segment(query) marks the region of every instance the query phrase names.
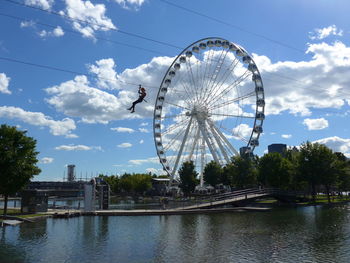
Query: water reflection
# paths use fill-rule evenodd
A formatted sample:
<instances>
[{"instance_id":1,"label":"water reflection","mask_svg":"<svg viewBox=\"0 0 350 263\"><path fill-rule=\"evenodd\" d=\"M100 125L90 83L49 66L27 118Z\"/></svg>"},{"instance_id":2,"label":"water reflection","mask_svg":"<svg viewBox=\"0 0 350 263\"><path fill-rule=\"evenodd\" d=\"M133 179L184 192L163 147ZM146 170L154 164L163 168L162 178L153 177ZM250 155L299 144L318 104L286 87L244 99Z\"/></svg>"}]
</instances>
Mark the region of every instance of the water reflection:
<instances>
[{"instance_id":1,"label":"water reflection","mask_svg":"<svg viewBox=\"0 0 350 263\"><path fill-rule=\"evenodd\" d=\"M19 262L157 262L286 262L350 262L350 228L349 224L350 212L346 207L310 207L277 209L267 213L232 213L201 215L167 216L111 217L83 217L66 219L49 219L30 224L23 224L17 227L8 227L0 229L0 263L15 259Z\"/></svg>"},{"instance_id":2,"label":"water reflection","mask_svg":"<svg viewBox=\"0 0 350 263\"><path fill-rule=\"evenodd\" d=\"M14 239L15 234L16 236L17 229L4 227L0 229L0 262L4 263L11 262L16 263L20 263L25 261L26 255L25 249L18 245L16 241Z\"/></svg>"}]
</instances>

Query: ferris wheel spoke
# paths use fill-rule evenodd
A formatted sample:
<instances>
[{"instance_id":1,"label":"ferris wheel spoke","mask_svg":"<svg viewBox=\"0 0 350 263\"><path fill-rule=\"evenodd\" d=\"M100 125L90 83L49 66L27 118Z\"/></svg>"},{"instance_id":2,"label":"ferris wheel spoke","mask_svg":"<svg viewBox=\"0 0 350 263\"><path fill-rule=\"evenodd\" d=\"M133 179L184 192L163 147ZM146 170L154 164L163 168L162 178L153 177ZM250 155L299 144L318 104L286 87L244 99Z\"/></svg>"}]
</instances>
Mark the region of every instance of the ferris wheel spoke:
<instances>
[{"instance_id":1,"label":"ferris wheel spoke","mask_svg":"<svg viewBox=\"0 0 350 263\"><path fill-rule=\"evenodd\" d=\"M212 91L214 85L218 75L219 75L221 68L224 62L228 51L226 51L226 53L224 49L222 49L220 55L219 59L218 59L213 67L212 71L209 72L211 72L210 77L207 83L206 82L206 87L208 91L208 93L206 94L210 95ZM222 58L222 57L224 53L225 52L224 58ZM204 102L206 99L206 97L204 97Z\"/></svg>"},{"instance_id":2,"label":"ferris wheel spoke","mask_svg":"<svg viewBox=\"0 0 350 263\"><path fill-rule=\"evenodd\" d=\"M246 138L240 134L236 132L237 133L233 133L232 130L231 128L231 130L227 128L222 126L221 129L226 131L230 133L230 135L237 139L238 139L244 142L244 143L248 143L249 141L250 140ZM227 137L225 136L224 136L225 138Z\"/></svg>"},{"instance_id":3,"label":"ferris wheel spoke","mask_svg":"<svg viewBox=\"0 0 350 263\"><path fill-rule=\"evenodd\" d=\"M212 110L221 108L225 106L227 106L231 104L239 101L243 101L243 100L257 95L256 94L255 92L251 92L242 96L240 96L234 99L226 101L226 102L219 104L215 104L209 107L209 110Z\"/></svg>"},{"instance_id":4,"label":"ferris wheel spoke","mask_svg":"<svg viewBox=\"0 0 350 263\"><path fill-rule=\"evenodd\" d=\"M186 116L186 114L173 114L175 115L161 116L160 119L169 119L173 118Z\"/></svg>"},{"instance_id":5,"label":"ferris wheel spoke","mask_svg":"<svg viewBox=\"0 0 350 263\"><path fill-rule=\"evenodd\" d=\"M225 50L222 50L219 60L216 65L211 78L210 82L208 83L209 89L209 91L207 97L204 98L204 101L206 101L209 94L210 95L212 93L216 86L216 84L218 77L220 74L221 69L225 61L226 55L227 57L228 50L224 53ZM225 54L223 58L222 59L223 54Z\"/></svg>"},{"instance_id":6,"label":"ferris wheel spoke","mask_svg":"<svg viewBox=\"0 0 350 263\"><path fill-rule=\"evenodd\" d=\"M202 84L201 86L205 88L204 92L203 93L203 97L205 93L206 94L209 87L208 83L210 78L209 74L210 70L210 62L212 61L212 57L213 57L215 52L214 50L210 50L206 53L203 53L203 62L205 62L200 65L203 65L204 63L205 67L202 80ZM202 101L204 97L205 98L204 96L202 99Z\"/></svg>"},{"instance_id":7,"label":"ferris wheel spoke","mask_svg":"<svg viewBox=\"0 0 350 263\"><path fill-rule=\"evenodd\" d=\"M198 102L199 98L198 96L198 92L196 86L196 82L195 78L193 74L191 63L191 59L190 57L187 61L186 59L186 65L188 69L189 67L189 75L190 73L189 79L189 83L192 83L191 88L191 90L194 90L195 97L195 101Z\"/></svg>"},{"instance_id":8,"label":"ferris wheel spoke","mask_svg":"<svg viewBox=\"0 0 350 263\"><path fill-rule=\"evenodd\" d=\"M218 94L217 95L217 91L214 93L212 97L210 97L210 101L208 101L208 104L211 105L216 102L224 96L231 90L236 87L248 78L251 74L251 72L247 70L236 80L232 83L230 84Z\"/></svg>"},{"instance_id":9,"label":"ferris wheel spoke","mask_svg":"<svg viewBox=\"0 0 350 263\"><path fill-rule=\"evenodd\" d=\"M213 116L218 116L229 117L242 118L255 119L255 116L247 115L242 115L244 114L240 115L228 114L214 113L209 114Z\"/></svg>"},{"instance_id":10,"label":"ferris wheel spoke","mask_svg":"<svg viewBox=\"0 0 350 263\"><path fill-rule=\"evenodd\" d=\"M164 101L164 103L174 106L180 108L187 110L191 110L189 109L191 108L183 106L173 103L172 103L168 101Z\"/></svg>"},{"instance_id":11,"label":"ferris wheel spoke","mask_svg":"<svg viewBox=\"0 0 350 263\"><path fill-rule=\"evenodd\" d=\"M222 77L222 80L218 81L217 82L217 86L216 84L215 89L212 90L212 94L210 93L208 93L212 95L217 93L217 91L221 89L224 85L227 80L232 74L232 72L236 67L239 63L240 62L236 57L231 63L231 65L227 68ZM210 96L206 96L205 102L206 101L208 100Z\"/></svg>"},{"instance_id":12,"label":"ferris wheel spoke","mask_svg":"<svg viewBox=\"0 0 350 263\"><path fill-rule=\"evenodd\" d=\"M179 140L184 133L184 131L182 128L181 131L174 136L171 139L170 138L168 142L164 142L164 150L170 150L171 147L173 147L173 149L176 145L176 141Z\"/></svg>"},{"instance_id":13,"label":"ferris wheel spoke","mask_svg":"<svg viewBox=\"0 0 350 263\"><path fill-rule=\"evenodd\" d=\"M224 84L229 77L232 72L232 71L236 66L239 62L239 60L235 58L231 63L231 65L227 68L226 69L222 75L221 79L220 79L217 81L215 86L214 86L212 91L217 90L219 90ZM211 93L212 92L208 92L208 94L205 94L204 99L205 97L205 101L207 101ZM234 66L231 68L232 64Z\"/></svg>"},{"instance_id":14,"label":"ferris wheel spoke","mask_svg":"<svg viewBox=\"0 0 350 263\"><path fill-rule=\"evenodd\" d=\"M167 129L162 132L163 134L164 135L165 135L182 126L183 125L185 125L183 124L189 120L187 119L185 119L181 121L173 124L169 125Z\"/></svg>"},{"instance_id":15,"label":"ferris wheel spoke","mask_svg":"<svg viewBox=\"0 0 350 263\"><path fill-rule=\"evenodd\" d=\"M179 83L183 88L186 91L187 95L186 102L190 103L189 104L189 105L193 105L195 103L195 99L193 95L194 95L192 91L182 79L180 83Z\"/></svg>"}]
</instances>

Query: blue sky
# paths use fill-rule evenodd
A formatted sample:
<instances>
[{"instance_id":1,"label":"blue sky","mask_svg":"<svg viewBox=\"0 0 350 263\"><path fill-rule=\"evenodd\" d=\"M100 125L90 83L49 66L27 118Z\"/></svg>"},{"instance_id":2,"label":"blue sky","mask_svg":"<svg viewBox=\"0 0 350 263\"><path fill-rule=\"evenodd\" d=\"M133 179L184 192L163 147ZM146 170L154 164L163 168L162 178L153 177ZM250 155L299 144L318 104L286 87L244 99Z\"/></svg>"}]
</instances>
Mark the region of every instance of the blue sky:
<instances>
[{"instance_id":1,"label":"blue sky","mask_svg":"<svg viewBox=\"0 0 350 263\"><path fill-rule=\"evenodd\" d=\"M270 143L284 143L291 146L298 145L308 140L324 143L335 151L340 151L350 157L349 115L350 111L350 25L348 17L350 4L348 0L295 0L235 1L223 0L211 1L195 0L191 1L133 0L86 1L78 0L0 0L0 122L16 126L37 140L41 173L35 180L62 180L66 164L75 164L78 177L92 176L97 173L118 174L129 172L161 171L154 144L152 127L154 101L163 76L175 57L187 46L202 38L214 36L223 38L243 46L253 57L261 73L264 83L266 100L264 130L255 153L262 155ZM147 102L136 105L136 114L130 114L126 109L137 96L137 86L139 82L148 88Z\"/></svg>"}]
</instances>

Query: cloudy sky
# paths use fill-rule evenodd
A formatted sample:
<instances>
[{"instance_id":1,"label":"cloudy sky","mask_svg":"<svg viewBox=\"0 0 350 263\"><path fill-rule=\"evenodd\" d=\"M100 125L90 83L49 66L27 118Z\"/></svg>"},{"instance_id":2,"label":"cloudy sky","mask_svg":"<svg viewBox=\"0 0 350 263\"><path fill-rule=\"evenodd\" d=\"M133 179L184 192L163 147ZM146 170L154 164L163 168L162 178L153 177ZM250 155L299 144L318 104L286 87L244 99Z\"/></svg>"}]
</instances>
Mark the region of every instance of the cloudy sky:
<instances>
[{"instance_id":1,"label":"cloudy sky","mask_svg":"<svg viewBox=\"0 0 350 263\"><path fill-rule=\"evenodd\" d=\"M66 164L76 164L78 177L89 177L97 173L154 172L161 170L154 145L152 126L154 101L161 81L168 67L183 48L202 38L214 36L223 38L241 45L252 55L261 73L264 82L266 103L264 129L256 154L263 155L270 143L283 143L292 146L308 141L324 143L335 151L341 151L350 158L350 25L348 17L350 6L349 0L287 0L283 1L267 0L238 1L220 0L215 1L203 0L184 1L154 0L0 0L0 122L16 126L36 139L42 172L35 180L63 180ZM126 110L137 97L137 84L143 84L147 89L147 102L138 105L133 115Z\"/></svg>"}]
</instances>

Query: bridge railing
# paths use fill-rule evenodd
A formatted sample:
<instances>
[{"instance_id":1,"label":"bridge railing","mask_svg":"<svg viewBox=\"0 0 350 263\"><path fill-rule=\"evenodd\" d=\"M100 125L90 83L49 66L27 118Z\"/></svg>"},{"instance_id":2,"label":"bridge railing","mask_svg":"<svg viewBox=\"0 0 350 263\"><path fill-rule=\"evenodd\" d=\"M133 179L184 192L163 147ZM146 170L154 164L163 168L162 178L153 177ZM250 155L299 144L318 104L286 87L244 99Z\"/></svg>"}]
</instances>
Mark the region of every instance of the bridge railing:
<instances>
[{"instance_id":1,"label":"bridge railing","mask_svg":"<svg viewBox=\"0 0 350 263\"><path fill-rule=\"evenodd\" d=\"M192 207L198 207L204 204L213 205L217 201L221 201L222 204L225 205L225 200L227 203L231 203L233 199L241 197L250 198L255 197L252 195L272 195L279 196L292 197L301 196L305 194L304 192L294 191L289 191L283 190L276 188L250 188L248 189L243 189L219 194L204 196L190 201L186 200L182 202L173 203L166 208L183 208L191 206Z\"/></svg>"}]
</instances>

